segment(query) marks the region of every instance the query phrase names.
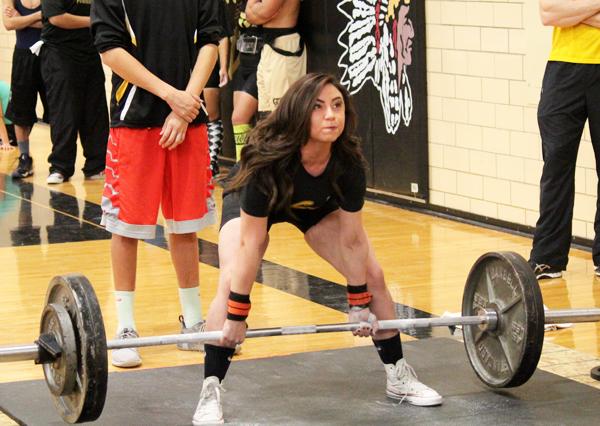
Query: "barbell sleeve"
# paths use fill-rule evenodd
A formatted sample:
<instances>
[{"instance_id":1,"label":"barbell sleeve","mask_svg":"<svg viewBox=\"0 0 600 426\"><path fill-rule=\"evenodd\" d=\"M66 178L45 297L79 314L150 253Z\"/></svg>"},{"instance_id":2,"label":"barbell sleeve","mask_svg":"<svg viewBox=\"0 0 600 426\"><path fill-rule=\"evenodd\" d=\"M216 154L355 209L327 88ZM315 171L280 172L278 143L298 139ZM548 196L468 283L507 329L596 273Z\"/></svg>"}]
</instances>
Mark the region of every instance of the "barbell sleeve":
<instances>
[{"instance_id":1,"label":"barbell sleeve","mask_svg":"<svg viewBox=\"0 0 600 426\"><path fill-rule=\"evenodd\" d=\"M545 311L545 324L568 323L596 322L600 320L600 308L589 308L585 309L575 309L553 310Z\"/></svg>"},{"instance_id":2,"label":"barbell sleeve","mask_svg":"<svg viewBox=\"0 0 600 426\"><path fill-rule=\"evenodd\" d=\"M0 362L11 362L15 361L36 360L38 359L39 352L39 348L37 344L28 344L30 345L12 346L0 346Z\"/></svg>"}]
</instances>

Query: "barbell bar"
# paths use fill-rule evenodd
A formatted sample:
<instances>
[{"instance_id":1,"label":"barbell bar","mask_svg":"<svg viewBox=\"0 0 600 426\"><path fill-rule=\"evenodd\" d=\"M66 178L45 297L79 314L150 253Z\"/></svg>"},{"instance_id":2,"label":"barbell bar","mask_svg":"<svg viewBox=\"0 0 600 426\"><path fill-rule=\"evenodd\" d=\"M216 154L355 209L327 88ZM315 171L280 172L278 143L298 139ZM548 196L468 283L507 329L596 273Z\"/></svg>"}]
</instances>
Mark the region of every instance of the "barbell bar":
<instances>
[{"instance_id":1,"label":"barbell bar","mask_svg":"<svg viewBox=\"0 0 600 426\"><path fill-rule=\"evenodd\" d=\"M494 388L507 388L521 385L529 379L537 367L543 344L544 325L548 323L600 321L600 308L545 311L539 286L531 268L521 256L512 252L491 252L480 256L471 269L465 285L461 317L415 318L379 321L379 328L405 330L444 326L462 326L464 344L469 361L477 376L487 385ZM44 373L56 410L66 423L76 423L95 420L101 414L106 396L108 372L107 350L113 349L167 345L182 343L216 341L222 337L222 331L145 337L107 341L101 311L92 286L84 276L76 274L55 276L49 284L40 325L40 335L34 344L0 347L0 362L32 360L43 365ZM351 331L361 328L360 322L334 324L292 326L247 330L246 338Z\"/></svg>"},{"instance_id":2,"label":"barbell bar","mask_svg":"<svg viewBox=\"0 0 600 426\"><path fill-rule=\"evenodd\" d=\"M403 331L422 328L468 326L475 325L484 326L489 330L495 330L497 323L497 314L493 311L485 311L481 315L473 316L422 318L414 318L391 320L378 320L379 330L399 330ZM184 334L163 335L123 339L116 339L107 341L107 350L172 345L184 343L201 343L220 340L223 335L221 331L209 331ZM247 330L245 338L251 338L352 331L359 329L362 324L357 323L343 323L315 325L290 326L254 329ZM545 310L545 324L553 324L564 322L579 323L600 321L600 308L588 308L586 309L552 310ZM0 362L28 361L26 360L40 361L40 345L35 344L0 347Z\"/></svg>"},{"instance_id":3,"label":"barbell bar","mask_svg":"<svg viewBox=\"0 0 600 426\"><path fill-rule=\"evenodd\" d=\"M495 312L491 311L481 315L456 318L427 318L384 320L378 321L379 329L384 330L408 330L416 328L425 328L443 326L470 325L485 325L489 327L495 327L497 320ZM106 345L108 350L117 349L172 345L183 343L199 343L221 340L223 331L207 331L194 333L152 336L135 338L108 340ZM353 331L361 328L361 323L347 323L277 327L247 330L246 338L268 337L275 336L310 334L336 332ZM0 347L0 362L7 362L31 360L40 362L40 346L36 344L27 345Z\"/></svg>"}]
</instances>

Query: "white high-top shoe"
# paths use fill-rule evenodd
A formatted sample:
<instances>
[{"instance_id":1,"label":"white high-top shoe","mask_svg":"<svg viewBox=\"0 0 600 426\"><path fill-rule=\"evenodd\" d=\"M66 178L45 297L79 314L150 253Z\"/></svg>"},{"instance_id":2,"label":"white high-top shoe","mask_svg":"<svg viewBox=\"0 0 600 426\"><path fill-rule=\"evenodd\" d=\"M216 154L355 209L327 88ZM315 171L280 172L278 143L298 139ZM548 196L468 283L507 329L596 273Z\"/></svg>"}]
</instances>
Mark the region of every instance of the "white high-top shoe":
<instances>
[{"instance_id":1,"label":"white high-top shoe","mask_svg":"<svg viewBox=\"0 0 600 426\"><path fill-rule=\"evenodd\" d=\"M193 426L212 424L220 424L224 423L220 393L223 389L220 384L219 379L215 376L210 376L204 380L199 402L193 417Z\"/></svg>"},{"instance_id":2,"label":"white high-top shoe","mask_svg":"<svg viewBox=\"0 0 600 426\"><path fill-rule=\"evenodd\" d=\"M387 379L386 393L388 397L397 400L401 402L405 400L411 404L419 406L429 406L440 405L443 399L436 391L418 381L416 374L411 366L407 364L404 359L399 359L395 365L391 364L385 364Z\"/></svg>"}]
</instances>

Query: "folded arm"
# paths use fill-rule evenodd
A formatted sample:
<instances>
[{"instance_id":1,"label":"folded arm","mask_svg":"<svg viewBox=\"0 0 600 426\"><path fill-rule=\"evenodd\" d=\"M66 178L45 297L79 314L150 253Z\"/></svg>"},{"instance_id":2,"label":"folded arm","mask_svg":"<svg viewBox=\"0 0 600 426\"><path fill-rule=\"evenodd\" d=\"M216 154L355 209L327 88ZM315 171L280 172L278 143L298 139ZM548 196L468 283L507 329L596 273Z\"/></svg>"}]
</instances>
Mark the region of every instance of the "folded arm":
<instances>
[{"instance_id":1,"label":"folded arm","mask_svg":"<svg viewBox=\"0 0 600 426\"><path fill-rule=\"evenodd\" d=\"M40 11L22 17L15 8L14 10L14 4L12 0L5 0L3 3L4 6L3 11L3 23L7 31L20 30L29 27L41 27L41 22L42 16Z\"/></svg>"},{"instance_id":2,"label":"folded arm","mask_svg":"<svg viewBox=\"0 0 600 426\"><path fill-rule=\"evenodd\" d=\"M68 13L64 13L64 14L53 16L48 19L51 24L55 26L60 28L69 30L85 28L90 28L90 16L81 16L75 15Z\"/></svg>"},{"instance_id":3,"label":"folded arm","mask_svg":"<svg viewBox=\"0 0 600 426\"><path fill-rule=\"evenodd\" d=\"M582 22L582 23L596 28L600 28L600 12L599 12L583 21Z\"/></svg>"},{"instance_id":4,"label":"folded arm","mask_svg":"<svg viewBox=\"0 0 600 426\"><path fill-rule=\"evenodd\" d=\"M248 0L245 10L247 20L254 25L262 25L270 21L278 14L282 7L285 0Z\"/></svg>"},{"instance_id":5,"label":"folded arm","mask_svg":"<svg viewBox=\"0 0 600 426\"><path fill-rule=\"evenodd\" d=\"M566 27L577 25L600 12L600 0L540 0L539 5L541 21L545 26Z\"/></svg>"}]
</instances>

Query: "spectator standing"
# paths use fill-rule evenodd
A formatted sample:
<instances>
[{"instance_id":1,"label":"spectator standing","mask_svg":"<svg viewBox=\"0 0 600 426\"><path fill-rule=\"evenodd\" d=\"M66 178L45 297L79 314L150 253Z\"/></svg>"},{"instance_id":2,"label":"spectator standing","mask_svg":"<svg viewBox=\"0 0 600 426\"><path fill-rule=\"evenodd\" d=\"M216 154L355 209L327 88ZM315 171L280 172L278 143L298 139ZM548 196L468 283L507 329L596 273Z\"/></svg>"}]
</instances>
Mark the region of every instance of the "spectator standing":
<instances>
[{"instance_id":1,"label":"spectator standing","mask_svg":"<svg viewBox=\"0 0 600 426\"><path fill-rule=\"evenodd\" d=\"M171 257L176 272L183 315L180 319L183 333L198 332L203 325L199 293L199 256L196 232L213 223L214 219L207 204L211 182L205 112L201 112L200 95L216 63L218 42L221 32L218 15L218 0L145 1L125 0L95 0L92 9L92 35L103 60L113 71L113 86L111 98L111 124L105 188L102 201L103 213L102 222L112 234L111 252L118 320L117 338L124 339L138 336L134 315L134 304L138 239L153 239L159 206L166 221ZM112 351L112 364L121 367L136 367L143 361L134 347ZM178 344L179 349L200 350L201 344ZM165 26L170 37L165 37Z\"/></svg>"},{"instance_id":2,"label":"spectator standing","mask_svg":"<svg viewBox=\"0 0 600 426\"><path fill-rule=\"evenodd\" d=\"M275 109L279 101L294 82L306 74L307 58L305 44L297 29L301 0L248 0L245 11L248 21L253 24L262 26L265 45L262 50L257 70L258 108L259 115L262 117Z\"/></svg>"},{"instance_id":3,"label":"spectator standing","mask_svg":"<svg viewBox=\"0 0 600 426\"><path fill-rule=\"evenodd\" d=\"M566 2L562 0L539 0L542 23L554 27L552 48L543 79L541 96L538 108L538 121L542 143L542 151L544 163L540 184L540 215L536 226L530 258L530 264L538 279L562 277L562 271L566 269L572 236L572 225L575 190L575 171L578 149L586 121L588 121L595 155L597 172L600 160L600 1ZM597 202L594 228L595 234L592 251L595 273L600 276L600 197ZM600 195L600 182L598 188Z\"/></svg>"},{"instance_id":4,"label":"spectator standing","mask_svg":"<svg viewBox=\"0 0 600 426\"><path fill-rule=\"evenodd\" d=\"M91 0L43 0L42 5L43 25L41 38L44 43L40 53L42 74L47 93L51 129L52 151L48 159L50 166L50 173L46 182L50 184L59 184L69 179L74 173L77 148L77 136L81 139L85 161L83 171L86 179L97 180L104 178L105 159L108 136L108 113L104 83L104 74L100 58L92 42L90 31L90 10Z\"/></svg>"},{"instance_id":5,"label":"spectator standing","mask_svg":"<svg viewBox=\"0 0 600 426\"><path fill-rule=\"evenodd\" d=\"M17 167L12 173L12 178L19 179L33 175L33 160L30 155L29 144L29 136L33 126L37 120L36 109L38 94L43 104L46 102L46 95L41 73L39 57L29 49L39 41L41 36L42 20L40 0L4 0L3 21L4 25L7 30L16 32L16 43L13 54L12 62L11 83L12 97L8 114L15 126L15 134L20 156Z\"/></svg>"}]
</instances>

